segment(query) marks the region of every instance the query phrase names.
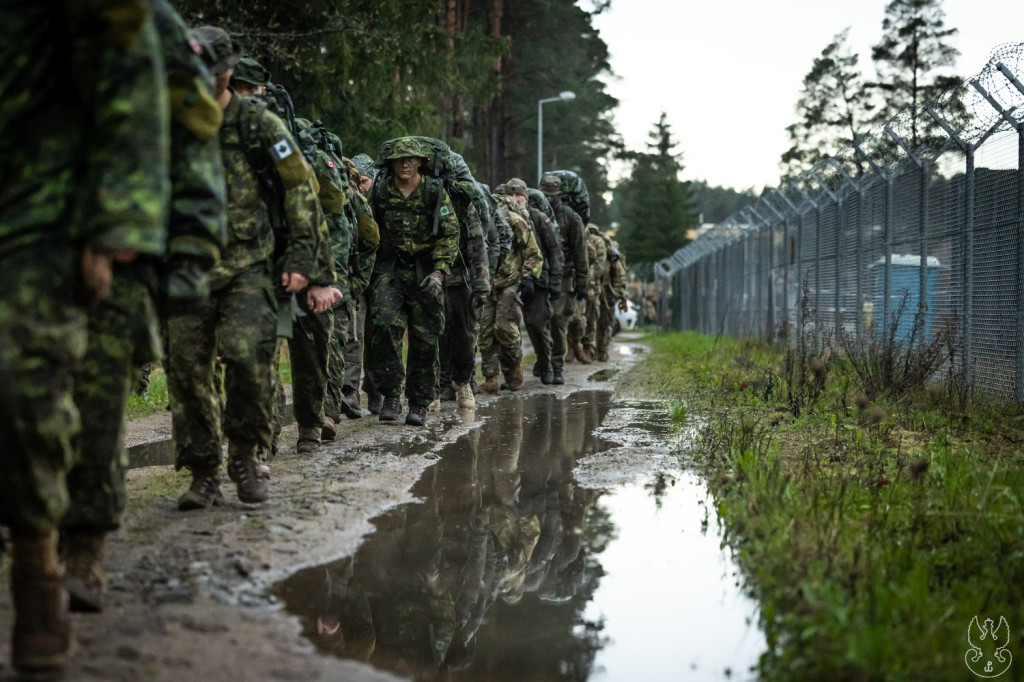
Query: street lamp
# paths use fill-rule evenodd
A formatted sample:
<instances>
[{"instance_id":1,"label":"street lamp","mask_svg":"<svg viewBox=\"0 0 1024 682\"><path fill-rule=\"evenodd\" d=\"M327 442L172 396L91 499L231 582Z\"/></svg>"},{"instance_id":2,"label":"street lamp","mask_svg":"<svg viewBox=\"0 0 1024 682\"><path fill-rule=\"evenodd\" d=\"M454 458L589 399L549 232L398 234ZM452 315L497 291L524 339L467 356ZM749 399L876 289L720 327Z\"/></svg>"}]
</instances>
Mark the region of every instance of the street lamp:
<instances>
[{"instance_id":1,"label":"street lamp","mask_svg":"<svg viewBox=\"0 0 1024 682\"><path fill-rule=\"evenodd\" d=\"M576 97L575 93L571 91L563 91L557 96L538 100L538 121L537 164L537 182L539 183L543 173L543 104L551 102L562 101L566 102L574 100Z\"/></svg>"}]
</instances>

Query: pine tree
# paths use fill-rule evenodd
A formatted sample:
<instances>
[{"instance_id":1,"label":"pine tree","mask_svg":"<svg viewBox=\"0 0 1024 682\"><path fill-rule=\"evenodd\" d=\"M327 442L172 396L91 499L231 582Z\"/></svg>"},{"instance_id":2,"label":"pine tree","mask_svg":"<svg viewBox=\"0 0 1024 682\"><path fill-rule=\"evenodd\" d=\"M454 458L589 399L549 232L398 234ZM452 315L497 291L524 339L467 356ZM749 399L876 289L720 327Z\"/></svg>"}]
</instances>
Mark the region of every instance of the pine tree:
<instances>
[{"instance_id":1,"label":"pine tree","mask_svg":"<svg viewBox=\"0 0 1024 682\"><path fill-rule=\"evenodd\" d=\"M682 154L674 151L678 144L673 137L664 111L651 132L648 152L635 154L633 172L618 194L621 202L618 237L622 249L633 263L653 263L668 256L688 242L687 231L697 226L690 184L679 177L683 169Z\"/></svg>"},{"instance_id":2,"label":"pine tree","mask_svg":"<svg viewBox=\"0 0 1024 682\"><path fill-rule=\"evenodd\" d=\"M907 106L914 112L924 102L935 98L948 88L957 84L962 80L951 72L960 53L949 41L959 30L946 27L940 0L892 0L887 7L882 25L883 37L872 49L872 58L875 63L878 79L874 86L880 94L881 105L876 116L877 123L885 121ZM915 118L909 142L915 147L920 143L920 132Z\"/></svg>"},{"instance_id":3,"label":"pine tree","mask_svg":"<svg viewBox=\"0 0 1024 682\"><path fill-rule=\"evenodd\" d=\"M865 89L858 65L859 57L848 48L847 42L849 27L835 36L814 61L811 69L804 78L802 92L796 106L799 120L786 128L792 146L782 156L780 165L784 174L793 175L809 168L822 159L850 146L861 132L870 111L869 92Z\"/></svg>"}]
</instances>

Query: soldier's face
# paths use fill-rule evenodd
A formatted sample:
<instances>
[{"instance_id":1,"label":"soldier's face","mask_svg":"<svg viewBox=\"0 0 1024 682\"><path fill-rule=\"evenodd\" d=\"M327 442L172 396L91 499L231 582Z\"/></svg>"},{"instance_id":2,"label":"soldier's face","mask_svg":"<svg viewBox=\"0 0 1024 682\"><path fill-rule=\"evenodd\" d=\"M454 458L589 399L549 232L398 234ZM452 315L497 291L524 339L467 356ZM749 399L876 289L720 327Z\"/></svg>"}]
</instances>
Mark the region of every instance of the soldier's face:
<instances>
[{"instance_id":1,"label":"soldier's face","mask_svg":"<svg viewBox=\"0 0 1024 682\"><path fill-rule=\"evenodd\" d=\"M372 186L373 181L371 177L365 176L360 176L359 183L359 189L361 193L365 195L368 194Z\"/></svg>"},{"instance_id":2,"label":"soldier's face","mask_svg":"<svg viewBox=\"0 0 1024 682\"><path fill-rule=\"evenodd\" d=\"M419 168L421 160L417 157L402 157L393 161L393 169L396 176L401 180L410 180L418 175Z\"/></svg>"}]
</instances>

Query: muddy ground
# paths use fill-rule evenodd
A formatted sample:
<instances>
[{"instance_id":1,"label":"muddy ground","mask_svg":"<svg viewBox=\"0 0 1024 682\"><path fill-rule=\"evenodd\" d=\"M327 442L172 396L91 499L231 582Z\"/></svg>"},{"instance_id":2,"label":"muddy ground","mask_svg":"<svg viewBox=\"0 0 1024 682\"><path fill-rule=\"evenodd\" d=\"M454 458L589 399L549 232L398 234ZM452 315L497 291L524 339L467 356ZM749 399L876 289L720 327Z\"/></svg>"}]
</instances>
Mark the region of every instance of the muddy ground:
<instances>
[{"instance_id":1,"label":"muddy ground","mask_svg":"<svg viewBox=\"0 0 1024 682\"><path fill-rule=\"evenodd\" d=\"M436 451L480 424L474 412L458 410L446 402L441 414L430 413L427 428L380 424L374 416L342 423L340 436L314 456L296 455L294 424L283 431L281 455L272 463L272 500L259 506L240 503L225 476L226 506L184 513L177 511L176 498L188 486L188 473L175 473L170 465L132 469L128 479L130 503L121 529L109 537L106 565L110 583L103 614L73 616L73 659L64 678L71 680L384 680L402 679L363 664L322 655L300 634L299 619L285 612L267 588L303 567L326 563L354 553L363 536L374 530L370 520L393 506L410 501L409 487L437 460ZM529 376L521 395L550 392L563 397L580 390L615 389L617 383L643 356L643 348L621 335L616 338L610 363L566 364L565 386L544 386ZM624 456L620 450L604 462L589 460L577 476L593 479L593 486L632 477L652 464ZM170 438L169 415L159 414L130 424L129 444ZM9 661L11 609L5 564L0 589L0 661ZM479 397L480 402L517 399L506 392L497 397ZM0 666L0 680L14 679L10 666Z\"/></svg>"}]
</instances>

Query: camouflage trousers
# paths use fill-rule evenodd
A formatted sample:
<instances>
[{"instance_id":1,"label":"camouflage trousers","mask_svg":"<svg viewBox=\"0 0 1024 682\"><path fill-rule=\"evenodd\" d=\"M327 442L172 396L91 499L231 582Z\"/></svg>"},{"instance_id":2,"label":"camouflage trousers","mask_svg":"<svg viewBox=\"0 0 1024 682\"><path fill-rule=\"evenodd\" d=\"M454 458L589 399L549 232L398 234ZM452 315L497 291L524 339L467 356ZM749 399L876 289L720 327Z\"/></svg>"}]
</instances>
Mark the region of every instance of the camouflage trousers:
<instances>
[{"instance_id":1,"label":"camouflage trousers","mask_svg":"<svg viewBox=\"0 0 1024 682\"><path fill-rule=\"evenodd\" d=\"M614 321L614 313L616 304L616 300L608 296L602 295L596 334L596 347L599 352L607 352L610 343Z\"/></svg>"},{"instance_id":2,"label":"camouflage trousers","mask_svg":"<svg viewBox=\"0 0 1024 682\"><path fill-rule=\"evenodd\" d=\"M552 339L551 358L552 369L560 371L564 368L564 360L568 346L570 330L570 321L578 319L578 310L583 303L576 300L574 293L571 289L571 277L565 277L563 280L562 295L555 301L553 314L550 325ZM580 338L577 331L576 339Z\"/></svg>"},{"instance_id":3,"label":"camouflage trousers","mask_svg":"<svg viewBox=\"0 0 1024 682\"><path fill-rule=\"evenodd\" d=\"M348 341L353 316L351 312L354 306L353 302L346 297L333 311L333 331L329 348L326 393L324 404L324 413L335 421L341 417L341 406L347 375L347 360L345 351Z\"/></svg>"},{"instance_id":4,"label":"camouflage trousers","mask_svg":"<svg viewBox=\"0 0 1024 682\"><path fill-rule=\"evenodd\" d=\"M500 371L507 376L511 370L522 362L522 342L520 329L521 313L521 304L516 287L505 287L500 289L493 289L486 300L481 317L479 343L480 347L482 370L485 377L496 376Z\"/></svg>"},{"instance_id":5,"label":"camouflage trousers","mask_svg":"<svg viewBox=\"0 0 1024 682\"><path fill-rule=\"evenodd\" d=\"M292 339L288 340L291 362L293 411L297 424L302 427L321 427L324 422L324 405L328 384L329 353L335 326L335 313L332 309L320 315L307 310L304 293L296 297L303 314L294 319Z\"/></svg>"},{"instance_id":6,"label":"camouflage trousers","mask_svg":"<svg viewBox=\"0 0 1024 682\"><path fill-rule=\"evenodd\" d=\"M598 320L600 316L600 294L588 295L585 307L580 324L582 332L580 339L585 349L594 349L596 344Z\"/></svg>"},{"instance_id":7,"label":"camouflage trousers","mask_svg":"<svg viewBox=\"0 0 1024 682\"><path fill-rule=\"evenodd\" d=\"M551 322L553 315L553 309L547 288L537 287L534 297L527 303L523 304L523 311L526 329L537 357L537 364L543 372L552 368L552 345ZM555 303L562 303L557 298Z\"/></svg>"},{"instance_id":8,"label":"camouflage trousers","mask_svg":"<svg viewBox=\"0 0 1024 682\"><path fill-rule=\"evenodd\" d=\"M277 305L269 264L257 263L244 269L223 287L213 292L208 303L198 306L190 313L171 317L168 321L167 376L172 415L172 427L176 450L176 469L218 466L221 461L221 431L229 439L269 448L271 442L272 378L271 364L276 345ZM220 398L215 366L219 355L223 368L223 409Z\"/></svg>"},{"instance_id":9,"label":"camouflage trousers","mask_svg":"<svg viewBox=\"0 0 1024 682\"><path fill-rule=\"evenodd\" d=\"M110 299L98 304L89 311L88 342L85 358L75 374L74 398L81 414L82 428L77 444L76 461L66 477L71 503L61 528L100 532L118 529L126 501L125 476L128 464L124 440L124 411L135 383L134 369L159 357L160 349L158 320L149 287L133 271L135 266L116 266Z\"/></svg>"},{"instance_id":10,"label":"camouflage trousers","mask_svg":"<svg viewBox=\"0 0 1024 682\"><path fill-rule=\"evenodd\" d=\"M365 334L367 319L367 300L365 296L361 296L357 299L349 302L348 328L344 345L344 380L343 391L351 391L358 394L364 369L364 358L363 360Z\"/></svg>"},{"instance_id":11,"label":"camouflage trousers","mask_svg":"<svg viewBox=\"0 0 1024 682\"><path fill-rule=\"evenodd\" d=\"M440 369L439 388L449 386L453 381L459 384L470 383L474 369L479 327L478 312L472 308L472 292L468 284L461 283L446 287L445 327L439 342Z\"/></svg>"},{"instance_id":12,"label":"camouflage trousers","mask_svg":"<svg viewBox=\"0 0 1024 682\"><path fill-rule=\"evenodd\" d=\"M79 414L72 397L73 371L86 351L87 331L86 311L75 303L76 292L80 292L78 254L72 246L51 241L43 245L35 245L0 256L0 444L0 523L9 527L14 534L37 536L55 529L69 506L65 477L73 458L73 441L80 428Z\"/></svg>"},{"instance_id":13,"label":"camouflage trousers","mask_svg":"<svg viewBox=\"0 0 1024 682\"><path fill-rule=\"evenodd\" d=\"M397 397L405 380L405 394L411 406L428 406L433 400L439 372L438 343L445 324L444 305L444 293L437 299L428 297L421 292L417 269L411 266L397 268L393 261L378 262L375 267L369 295L370 302L368 315L372 328L369 339L372 351L369 356L374 380L381 395L388 397ZM408 371L402 364L403 340L408 327Z\"/></svg>"}]
</instances>

